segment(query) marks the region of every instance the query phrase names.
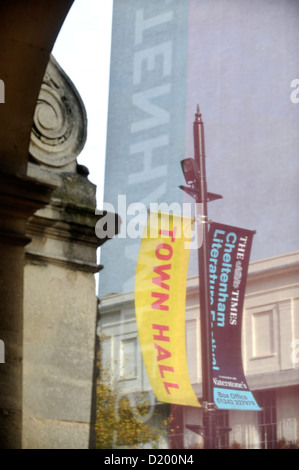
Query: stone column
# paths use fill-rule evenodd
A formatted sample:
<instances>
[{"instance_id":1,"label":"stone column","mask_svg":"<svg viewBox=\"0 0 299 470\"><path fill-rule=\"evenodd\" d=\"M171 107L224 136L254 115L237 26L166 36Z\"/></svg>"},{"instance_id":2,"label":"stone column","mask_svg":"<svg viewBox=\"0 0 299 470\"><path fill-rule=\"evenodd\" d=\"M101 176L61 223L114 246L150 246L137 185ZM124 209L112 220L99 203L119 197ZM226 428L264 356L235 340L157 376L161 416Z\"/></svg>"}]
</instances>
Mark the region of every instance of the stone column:
<instances>
[{"instance_id":1,"label":"stone column","mask_svg":"<svg viewBox=\"0 0 299 470\"><path fill-rule=\"evenodd\" d=\"M91 430L91 414L97 314L97 303L94 274L100 269L96 262L96 250L100 242L95 236L95 224L98 219L94 214L94 209L82 203L91 184L83 175L67 174L60 177L62 185L54 192L52 202L47 208L39 210L28 222L27 232L33 240L26 248L26 257L24 291L24 343L23 418L23 448L88 448ZM67 201L76 197L82 204Z\"/></svg>"},{"instance_id":2,"label":"stone column","mask_svg":"<svg viewBox=\"0 0 299 470\"><path fill-rule=\"evenodd\" d=\"M38 182L29 177L12 174L7 172L0 172L0 217L1 221L0 236L0 297L1 301L0 328L0 337L5 346L5 362L0 367L0 448L20 448L22 431L22 376L23 356L22 352L23 342L23 285L24 247L30 240L25 234L26 221L36 210L46 204L54 187L49 184Z\"/></svg>"},{"instance_id":3,"label":"stone column","mask_svg":"<svg viewBox=\"0 0 299 470\"><path fill-rule=\"evenodd\" d=\"M26 257L24 291L24 349L23 392L23 448L89 448L92 423L92 399L94 388L94 374L97 315L97 302L94 273L100 269L96 261L96 251L101 242L95 235L95 226L99 217L95 215L96 202L95 187L88 179L88 169L77 164L76 158L85 143L86 133L86 118L83 104L74 86L56 62L51 58L44 79L36 109L30 147L31 161L28 168L29 174L39 180L57 185L50 202L46 207L37 211L29 220L26 233L32 240L26 247Z\"/></svg>"}]
</instances>

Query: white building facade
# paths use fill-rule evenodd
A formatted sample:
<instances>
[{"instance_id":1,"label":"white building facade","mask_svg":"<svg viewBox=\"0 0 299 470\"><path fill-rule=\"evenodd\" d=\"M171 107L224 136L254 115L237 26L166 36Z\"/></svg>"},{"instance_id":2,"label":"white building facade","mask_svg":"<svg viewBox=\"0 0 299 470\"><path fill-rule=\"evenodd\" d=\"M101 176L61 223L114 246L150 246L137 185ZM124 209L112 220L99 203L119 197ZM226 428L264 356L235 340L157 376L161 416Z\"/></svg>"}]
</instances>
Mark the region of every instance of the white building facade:
<instances>
[{"instance_id":1,"label":"white building facade","mask_svg":"<svg viewBox=\"0 0 299 470\"><path fill-rule=\"evenodd\" d=\"M249 386L262 410L258 411L217 410L217 425L231 430L218 437L218 448L240 447L244 449L269 449L279 447L283 442L287 445L299 443L299 251L284 255L252 262L249 268L244 306L242 330L242 351L244 372ZM174 430L161 444L161 448L203 448L202 436L187 427L202 424L202 409L178 406L171 408L155 401L143 361L139 343L134 311L134 292L107 296L101 299L99 333L101 337L103 362L111 369L111 378L117 383L122 394L127 395L147 391L151 397L154 408L165 415L171 411L174 418ZM186 316L186 340L189 376L197 396L201 399L201 351L198 282L198 277L191 277L187 283Z\"/></svg>"}]
</instances>

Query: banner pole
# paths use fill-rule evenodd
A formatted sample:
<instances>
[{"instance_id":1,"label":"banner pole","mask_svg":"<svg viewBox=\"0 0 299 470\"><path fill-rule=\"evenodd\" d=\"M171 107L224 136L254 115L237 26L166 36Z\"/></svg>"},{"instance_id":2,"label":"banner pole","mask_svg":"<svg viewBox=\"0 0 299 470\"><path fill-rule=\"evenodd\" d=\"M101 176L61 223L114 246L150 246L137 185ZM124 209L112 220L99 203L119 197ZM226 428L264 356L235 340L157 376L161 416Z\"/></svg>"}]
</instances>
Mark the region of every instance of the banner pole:
<instances>
[{"instance_id":1,"label":"banner pole","mask_svg":"<svg viewBox=\"0 0 299 470\"><path fill-rule=\"evenodd\" d=\"M194 149L194 158L199 171L198 186L196 194L196 202L200 204L201 212L200 220L196 220L198 229L202 234L202 243L198 250L199 288L200 313L202 361L203 413L203 427L204 449L216 449L216 407L214 402L212 381L213 377L212 358L212 341L211 330L210 307L209 282L208 272L209 267L208 236L208 215L207 206L208 198L206 177L205 156L204 131L204 126L198 104L193 125Z\"/></svg>"}]
</instances>

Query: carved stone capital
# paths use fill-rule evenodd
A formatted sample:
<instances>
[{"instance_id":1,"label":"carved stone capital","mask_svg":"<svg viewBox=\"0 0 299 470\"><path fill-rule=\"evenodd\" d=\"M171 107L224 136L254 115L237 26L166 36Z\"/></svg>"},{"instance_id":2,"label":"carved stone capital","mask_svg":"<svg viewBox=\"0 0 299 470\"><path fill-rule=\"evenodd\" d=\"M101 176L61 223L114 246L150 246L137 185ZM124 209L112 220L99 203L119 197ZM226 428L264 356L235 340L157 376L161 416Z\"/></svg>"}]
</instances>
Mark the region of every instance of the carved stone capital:
<instances>
[{"instance_id":1,"label":"carved stone capital","mask_svg":"<svg viewBox=\"0 0 299 470\"><path fill-rule=\"evenodd\" d=\"M35 109L29 152L34 161L52 168L61 169L74 162L84 146L87 134L87 120L85 108L80 96L70 79L56 61L51 54Z\"/></svg>"}]
</instances>

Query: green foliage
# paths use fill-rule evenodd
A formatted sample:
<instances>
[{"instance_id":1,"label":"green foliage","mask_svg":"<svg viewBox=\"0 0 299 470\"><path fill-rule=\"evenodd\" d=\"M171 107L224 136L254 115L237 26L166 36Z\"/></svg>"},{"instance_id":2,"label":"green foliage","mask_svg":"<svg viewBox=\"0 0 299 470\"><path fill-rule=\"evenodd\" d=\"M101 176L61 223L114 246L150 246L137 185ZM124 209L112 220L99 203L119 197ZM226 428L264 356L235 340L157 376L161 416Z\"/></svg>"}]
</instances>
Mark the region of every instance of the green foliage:
<instances>
[{"instance_id":1,"label":"green foliage","mask_svg":"<svg viewBox=\"0 0 299 470\"><path fill-rule=\"evenodd\" d=\"M287 441L284 437L277 441L276 445L276 449L299 449L299 442L297 441Z\"/></svg>"},{"instance_id":2,"label":"green foliage","mask_svg":"<svg viewBox=\"0 0 299 470\"><path fill-rule=\"evenodd\" d=\"M157 447L162 437L168 433L168 420L161 420L157 422L158 415L151 416L151 420L147 420L147 416L149 415L150 407L147 394L143 393L138 394L138 403L132 408L129 398L122 393L119 389L118 384L112 381L108 372L108 368L103 367L99 358L98 363L100 374L97 389L97 398L96 421L95 429L96 433L96 448L101 449L126 448L140 448L145 444L149 444L153 448Z\"/></svg>"},{"instance_id":3,"label":"green foliage","mask_svg":"<svg viewBox=\"0 0 299 470\"><path fill-rule=\"evenodd\" d=\"M230 449L242 449L242 448L241 444L234 440L231 444L230 447Z\"/></svg>"}]
</instances>

